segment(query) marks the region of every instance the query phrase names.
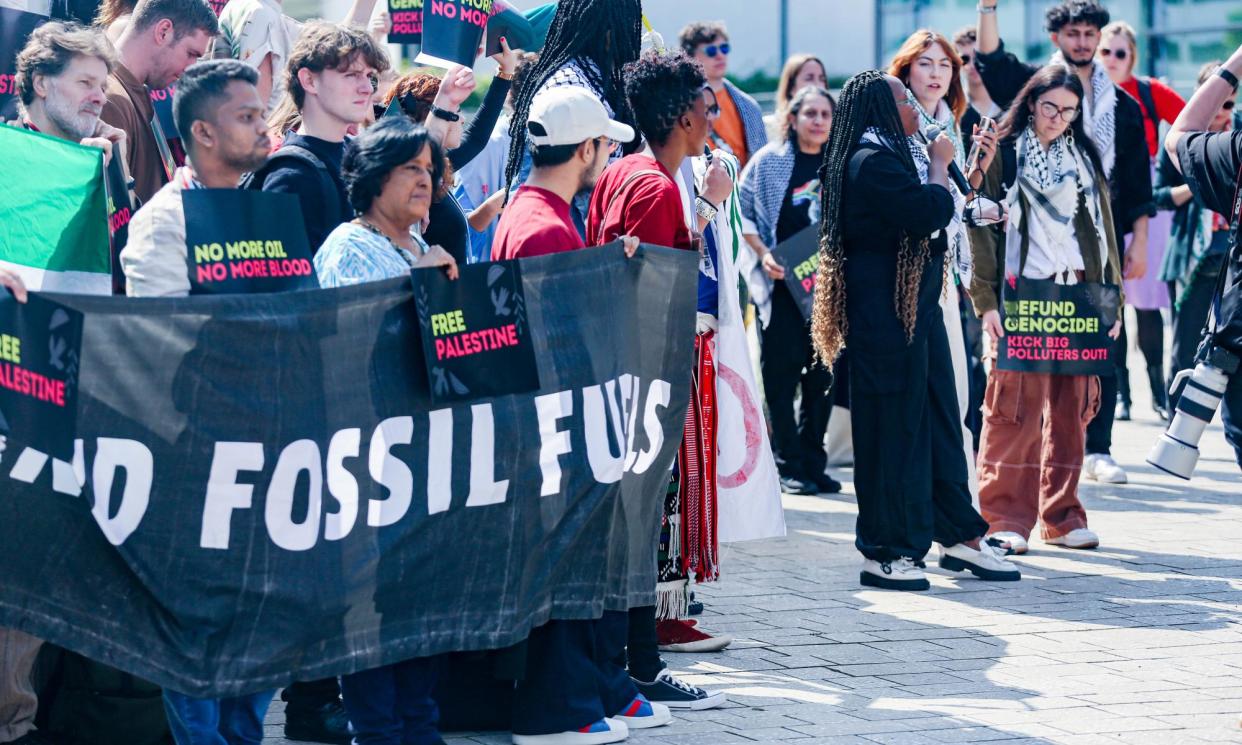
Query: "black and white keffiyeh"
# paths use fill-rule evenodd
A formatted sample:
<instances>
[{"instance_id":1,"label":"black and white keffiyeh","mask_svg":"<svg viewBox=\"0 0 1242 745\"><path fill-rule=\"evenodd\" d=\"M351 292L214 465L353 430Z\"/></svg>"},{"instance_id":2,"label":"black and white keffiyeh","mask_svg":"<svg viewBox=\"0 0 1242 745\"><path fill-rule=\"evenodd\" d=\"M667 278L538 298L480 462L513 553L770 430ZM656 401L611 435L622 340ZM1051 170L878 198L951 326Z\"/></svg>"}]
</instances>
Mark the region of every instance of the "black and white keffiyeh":
<instances>
[{"instance_id":1,"label":"black and white keffiyeh","mask_svg":"<svg viewBox=\"0 0 1242 745\"><path fill-rule=\"evenodd\" d=\"M1099 62L1092 62L1091 95L1082 103L1084 128L1099 152L1106 178L1111 178L1115 160L1116 112L1117 96L1117 88L1109 77L1105 68ZM1052 56L1050 63L1063 64L1072 70L1076 68L1067 62L1059 49Z\"/></svg>"},{"instance_id":2,"label":"black and white keffiyeh","mask_svg":"<svg viewBox=\"0 0 1242 745\"><path fill-rule=\"evenodd\" d=\"M1074 222L1081 193L1096 233L1101 265L1106 265L1108 246L1094 168L1082 150L1074 145L1071 136L1062 135L1044 152L1032 128L1028 127L1017 139L1017 176L1007 195L1009 214L1006 232L1005 276L1023 276L1040 279L1052 277L1061 284L1077 284L1077 272L1085 268ZM1024 267L1021 258L1023 224L1027 228L1028 250Z\"/></svg>"}]
</instances>

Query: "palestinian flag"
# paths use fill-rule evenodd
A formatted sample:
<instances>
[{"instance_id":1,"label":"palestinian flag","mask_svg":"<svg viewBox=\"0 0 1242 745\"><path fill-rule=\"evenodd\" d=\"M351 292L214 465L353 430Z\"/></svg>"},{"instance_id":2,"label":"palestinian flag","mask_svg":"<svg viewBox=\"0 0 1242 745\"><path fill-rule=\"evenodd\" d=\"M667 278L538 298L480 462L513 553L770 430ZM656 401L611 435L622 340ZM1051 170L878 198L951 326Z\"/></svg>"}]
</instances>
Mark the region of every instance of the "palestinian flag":
<instances>
[{"instance_id":1,"label":"palestinian flag","mask_svg":"<svg viewBox=\"0 0 1242 745\"><path fill-rule=\"evenodd\" d=\"M0 266L18 274L30 290L88 294L111 294L108 210L103 177L102 151L16 127L0 125L0 182L15 187L4 190L3 218L0 222Z\"/></svg>"}]
</instances>

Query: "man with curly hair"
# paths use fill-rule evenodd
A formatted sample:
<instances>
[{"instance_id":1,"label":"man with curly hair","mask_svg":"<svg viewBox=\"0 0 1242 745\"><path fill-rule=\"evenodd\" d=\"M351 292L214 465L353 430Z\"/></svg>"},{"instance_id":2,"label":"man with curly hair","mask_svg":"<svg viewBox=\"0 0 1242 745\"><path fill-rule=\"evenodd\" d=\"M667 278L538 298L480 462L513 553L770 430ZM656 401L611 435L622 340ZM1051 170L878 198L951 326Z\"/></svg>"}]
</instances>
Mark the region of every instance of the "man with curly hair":
<instances>
[{"instance_id":1,"label":"man with curly hair","mask_svg":"<svg viewBox=\"0 0 1242 745\"><path fill-rule=\"evenodd\" d=\"M1094 0L1066 0L1048 8L1044 21L1055 50L1050 62L1067 64L1078 76L1086 93L1081 110L1086 132L1100 153L1109 184L1110 202L1118 245L1125 245L1125 234L1132 234L1124 255L1124 279L1138 279L1146 273L1148 221L1156 213L1143 115L1139 103L1112 82L1104 66L1095 60L1102 28L1110 22L1109 11ZM1005 51L997 20L997 0L980 0L974 65L991 98L1002 108L1008 108L1020 89L1043 65L1020 62L1014 54ZM1083 477L1107 483L1126 483L1127 475L1109 454L1120 377L1111 375L1100 377L1102 406L1088 428Z\"/></svg>"},{"instance_id":2,"label":"man with curly hair","mask_svg":"<svg viewBox=\"0 0 1242 745\"><path fill-rule=\"evenodd\" d=\"M595 186L587 219L587 245L603 244L624 236L636 236L645 243L693 251L698 233L706 228L731 192L734 183L718 161L708 169L693 209L677 183L680 178L689 195L694 186L681 176L687 159L703 154L713 120L719 111L701 66L683 53L663 54L652 51L625 67L625 92L647 146L607 167ZM674 679L659 658L659 648L675 651L715 651L728 644L728 637L711 637L678 620L688 597L688 563L675 547L685 544L702 545L702 541L682 533L682 517L688 514L709 515L697 538L705 539L707 554L714 554L712 542L715 514L710 491L715 486L715 474L700 456L715 449L714 439L688 459L686 450L702 440L700 434L711 431L714 412L698 404L713 396L710 379L702 379L699 370L711 364L712 330L703 312L696 342L695 400L688 417L701 410L709 421L688 420L679 463L679 476L667 491L657 594L658 606L630 609L628 666L639 690L649 699L675 708L702 709L724 703L723 693L712 694ZM706 562L710 578L714 578L714 555ZM703 261L714 266L710 242ZM676 623L678 634L670 637L669 627ZM657 633L657 607L663 628ZM695 235L690 231L692 213Z\"/></svg>"}]
</instances>

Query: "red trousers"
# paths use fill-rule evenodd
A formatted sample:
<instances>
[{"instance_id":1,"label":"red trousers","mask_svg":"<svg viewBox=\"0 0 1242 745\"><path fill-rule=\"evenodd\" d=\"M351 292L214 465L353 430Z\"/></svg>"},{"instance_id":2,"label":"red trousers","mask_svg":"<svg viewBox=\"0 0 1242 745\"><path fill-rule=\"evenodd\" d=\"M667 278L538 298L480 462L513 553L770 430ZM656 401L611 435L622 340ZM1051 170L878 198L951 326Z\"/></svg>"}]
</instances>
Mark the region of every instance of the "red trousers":
<instances>
[{"instance_id":1,"label":"red trousers","mask_svg":"<svg viewBox=\"0 0 1242 745\"><path fill-rule=\"evenodd\" d=\"M1011 531L1028 538L1038 519L1042 524L1042 538L1055 538L1087 525L1087 517L1077 495L1084 455L1085 431L1100 405L1098 377L1072 376L1014 372L992 369L985 392L984 419L978 463L981 512L994 532Z\"/></svg>"}]
</instances>

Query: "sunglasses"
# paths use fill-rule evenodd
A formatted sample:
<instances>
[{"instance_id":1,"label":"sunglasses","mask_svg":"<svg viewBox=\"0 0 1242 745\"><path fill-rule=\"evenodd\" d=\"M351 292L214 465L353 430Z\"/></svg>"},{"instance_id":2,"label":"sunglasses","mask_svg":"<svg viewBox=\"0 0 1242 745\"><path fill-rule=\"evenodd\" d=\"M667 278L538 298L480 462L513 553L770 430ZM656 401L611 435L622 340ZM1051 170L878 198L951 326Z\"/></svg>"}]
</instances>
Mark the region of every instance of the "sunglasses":
<instances>
[{"instance_id":1,"label":"sunglasses","mask_svg":"<svg viewBox=\"0 0 1242 745\"><path fill-rule=\"evenodd\" d=\"M1222 110L1227 111L1232 111L1235 107L1235 100L1229 100L1221 105Z\"/></svg>"},{"instance_id":2,"label":"sunglasses","mask_svg":"<svg viewBox=\"0 0 1242 745\"><path fill-rule=\"evenodd\" d=\"M1128 50L1123 49L1114 51L1108 48L1101 48L1099 51L1102 56L1107 57L1114 56L1119 60L1123 61L1127 59L1128 55Z\"/></svg>"},{"instance_id":3,"label":"sunglasses","mask_svg":"<svg viewBox=\"0 0 1242 745\"><path fill-rule=\"evenodd\" d=\"M704 85L701 91L705 101L705 112L707 116L712 118L719 117L721 113L720 107L714 91L709 85Z\"/></svg>"},{"instance_id":4,"label":"sunglasses","mask_svg":"<svg viewBox=\"0 0 1242 745\"><path fill-rule=\"evenodd\" d=\"M731 45L727 42L718 45L714 44L703 47L702 51L710 58L715 58L718 54L728 56L731 51Z\"/></svg>"},{"instance_id":5,"label":"sunglasses","mask_svg":"<svg viewBox=\"0 0 1242 745\"><path fill-rule=\"evenodd\" d=\"M971 65L972 57L970 54L964 54L960 56L963 67Z\"/></svg>"}]
</instances>

